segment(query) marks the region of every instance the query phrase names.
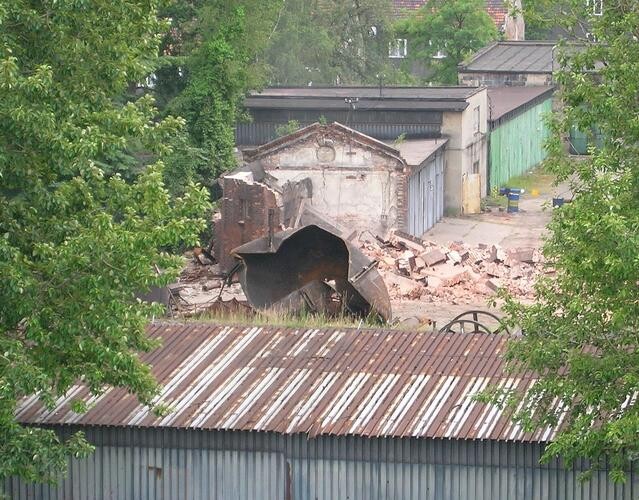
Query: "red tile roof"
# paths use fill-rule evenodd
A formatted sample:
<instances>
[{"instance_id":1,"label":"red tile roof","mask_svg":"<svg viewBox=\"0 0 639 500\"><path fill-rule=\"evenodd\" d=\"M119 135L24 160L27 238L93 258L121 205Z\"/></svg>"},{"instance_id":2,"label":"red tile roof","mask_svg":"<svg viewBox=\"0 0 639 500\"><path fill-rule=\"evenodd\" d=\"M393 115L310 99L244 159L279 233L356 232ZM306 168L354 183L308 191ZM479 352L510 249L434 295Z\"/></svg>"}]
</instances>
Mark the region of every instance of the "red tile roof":
<instances>
[{"instance_id":1,"label":"red tile roof","mask_svg":"<svg viewBox=\"0 0 639 500\"><path fill-rule=\"evenodd\" d=\"M505 22L505 19L508 13L508 7L505 0L486 0L486 11L493 20L498 30L501 29ZM409 11L416 10L423 6L427 0L393 0L393 12L396 17L404 17Z\"/></svg>"}]
</instances>

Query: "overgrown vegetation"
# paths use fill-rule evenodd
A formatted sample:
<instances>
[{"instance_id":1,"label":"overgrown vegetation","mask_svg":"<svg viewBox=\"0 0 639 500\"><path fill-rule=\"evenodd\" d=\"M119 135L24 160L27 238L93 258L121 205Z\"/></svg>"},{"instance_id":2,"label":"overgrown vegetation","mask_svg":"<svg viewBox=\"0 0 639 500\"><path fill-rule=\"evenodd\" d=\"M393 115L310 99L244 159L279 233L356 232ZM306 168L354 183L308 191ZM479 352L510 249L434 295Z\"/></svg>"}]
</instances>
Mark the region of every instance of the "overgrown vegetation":
<instances>
[{"instance_id":1,"label":"overgrown vegetation","mask_svg":"<svg viewBox=\"0 0 639 500\"><path fill-rule=\"evenodd\" d=\"M397 26L398 33L408 38L410 45L409 56L412 60L420 62L424 67L426 80L441 84L457 85L457 67L468 56L497 38L497 31L492 20L486 11L484 0L429 0L426 4Z\"/></svg>"},{"instance_id":2,"label":"overgrown vegetation","mask_svg":"<svg viewBox=\"0 0 639 500\"><path fill-rule=\"evenodd\" d=\"M521 325L525 334L522 339L512 342L507 355L510 368L517 372L523 368L537 372L542 377L526 395L511 394L511 403L525 399L515 417L527 428L562 425L555 439L545 450L544 460L560 455L568 466L582 458L590 460L593 467L602 466L607 459L613 480L623 481L627 471L636 466L639 449L639 295L639 128L636 118L639 114L639 40L639 11L634 1L614 0L604 3L602 16L593 11L593 4L575 0L566 0L553 5L561 15L551 19L552 23L579 36L585 26L592 35L579 47L565 45L556 51L562 68L557 74L563 111L555 115L546 168L561 181L574 179L575 198L572 203L555 210L544 252L550 266L556 269L556 276L538 282L536 304L527 307L508 299L504 308L509 313L510 323ZM600 129L604 144L586 160L576 160L568 156L562 140L574 125L581 130ZM538 2L539 8L547 8L547 2Z\"/></svg>"},{"instance_id":3,"label":"overgrown vegetation","mask_svg":"<svg viewBox=\"0 0 639 500\"><path fill-rule=\"evenodd\" d=\"M330 315L308 312L300 314L296 314L280 311L265 310L251 314L239 312L223 313L217 313L213 314L205 312L193 316L187 319L188 321L211 322L218 324L236 324L262 326L298 327L311 328L327 328L336 327L369 329L386 327L400 330L405 329L401 324L392 324L384 326L380 319L372 315L361 319L345 312L338 315ZM432 329L432 324L423 324L422 329ZM414 331L416 326L410 325L405 328Z\"/></svg>"},{"instance_id":4,"label":"overgrown vegetation","mask_svg":"<svg viewBox=\"0 0 639 500\"><path fill-rule=\"evenodd\" d=\"M300 123L296 120L289 120L286 124L278 126L275 130L277 137L282 137L293 133L301 128Z\"/></svg>"},{"instance_id":5,"label":"overgrown vegetation","mask_svg":"<svg viewBox=\"0 0 639 500\"><path fill-rule=\"evenodd\" d=\"M173 281L184 262L166 249L185 243L193 246L206 223L207 192L192 183L183 185L181 198L171 197L163 182L163 160L172 153L167 145L184 127L184 120L170 117L158 121L151 96L134 99L122 99L131 81L141 81L152 69L163 24L157 19L157 0L94 2L34 2L18 0L0 3L0 277L0 478L16 475L31 481L49 481L65 470L68 455L82 456L91 449L79 433L63 443L52 430L18 425L13 414L21 398L34 395L49 409L79 381L97 396L108 386L123 386L147 404L159 390L148 366L141 363L138 354L155 346L146 336L146 323L157 309L135 299L137 294ZM131 151L146 151L144 161L131 157Z\"/></svg>"}]
</instances>

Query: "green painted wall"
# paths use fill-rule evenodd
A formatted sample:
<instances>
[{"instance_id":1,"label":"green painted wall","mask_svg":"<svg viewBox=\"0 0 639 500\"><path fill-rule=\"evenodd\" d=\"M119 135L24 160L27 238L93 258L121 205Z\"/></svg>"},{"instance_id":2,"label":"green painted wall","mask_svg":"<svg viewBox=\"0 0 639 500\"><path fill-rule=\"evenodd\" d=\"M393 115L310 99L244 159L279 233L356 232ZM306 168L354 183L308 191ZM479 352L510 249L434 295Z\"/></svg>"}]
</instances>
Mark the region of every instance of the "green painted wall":
<instances>
[{"instance_id":1,"label":"green painted wall","mask_svg":"<svg viewBox=\"0 0 639 500\"><path fill-rule=\"evenodd\" d=\"M496 187L505 186L510 178L525 173L539 164L546 156L544 144L549 132L548 128L545 122L545 116L551 111L552 99L549 98L509 121L502 123L490 132L489 189Z\"/></svg>"},{"instance_id":2,"label":"green painted wall","mask_svg":"<svg viewBox=\"0 0 639 500\"><path fill-rule=\"evenodd\" d=\"M570 152L571 154L584 155L588 154L588 148L593 145L597 149L601 149L603 146L603 137L598 127L593 126L590 134L586 134L575 127L571 127L569 140Z\"/></svg>"}]
</instances>

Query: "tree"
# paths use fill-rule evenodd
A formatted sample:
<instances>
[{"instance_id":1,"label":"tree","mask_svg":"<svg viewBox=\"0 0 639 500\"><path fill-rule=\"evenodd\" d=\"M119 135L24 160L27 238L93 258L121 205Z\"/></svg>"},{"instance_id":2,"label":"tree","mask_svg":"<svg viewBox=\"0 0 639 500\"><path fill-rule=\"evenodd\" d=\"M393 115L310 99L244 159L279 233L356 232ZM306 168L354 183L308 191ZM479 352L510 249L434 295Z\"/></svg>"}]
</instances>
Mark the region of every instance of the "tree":
<instances>
[{"instance_id":1,"label":"tree","mask_svg":"<svg viewBox=\"0 0 639 500\"><path fill-rule=\"evenodd\" d=\"M0 277L0 478L17 474L28 480L49 480L65 468L68 454L86 454L90 449L80 434L62 443L51 430L20 426L13 416L20 399L34 394L49 407L75 384L83 383L97 396L108 386L123 386L149 404L158 389L148 367L141 362L137 354L154 346L145 333L146 324L159 307L137 301L136 294L174 280L183 260L167 251L181 243L194 244L205 223L207 193L192 184L181 198L171 199L162 182L162 157L168 152L164 146L184 123L176 118L156 119L151 96L123 103L121 98L129 82L143 79L155 62L162 24L157 20L157 0L79 2L75 1L39 2L15 0L0 2ZM121 152L135 146L156 158L135 174L119 162ZM76 400L74 408L80 412L84 406Z\"/></svg>"},{"instance_id":2,"label":"tree","mask_svg":"<svg viewBox=\"0 0 639 500\"><path fill-rule=\"evenodd\" d=\"M457 84L457 67L466 57L483 47L489 42L497 38L497 32L493 22L486 12L483 0L429 0L424 6L416 11L407 19L398 24L398 31L405 34L409 41L410 58L424 62L430 79L435 82L445 84Z\"/></svg>"},{"instance_id":3,"label":"tree","mask_svg":"<svg viewBox=\"0 0 639 500\"><path fill-rule=\"evenodd\" d=\"M377 83L380 75L385 75L386 82L394 80L396 71L388 65L388 44L392 37L391 22L391 6L389 0L358 0L346 2L335 0L284 0L269 44L264 55L264 59L271 69L269 83L273 85L321 85Z\"/></svg>"},{"instance_id":4,"label":"tree","mask_svg":"<svg viewBox=\"0 0 639 500\"><path fill-rule=\"evenodd\" d=\"M281 0L260 1L218 0L199 0L195 2L176 0L161 12L170 21L170 28L162 41L160 63L154 74L153 93L161 103L166 113L182 116L186 119L188 138L181 138L181 153L169 158L169 170L177 177L189 176L212 190L220 174L236 166L234 135L235 122L241 117L243 98L248 91L262 86L266 78L266 67L259 57L271 35Z\"/></svg>"},{"instance_id":5,"label":"tree","mask_svg":"<svg viewBox=\"0 0 639 500\"><path fill-rule=\"evenodd\" d=\"M575 196L573 201L554 212L543 254L557 274L536 284L536 304L527 306L508 300L506 309L512 324L520 324L525 336L510 343L508 357L510 370L534 370L541 379L527 394L510 394L512 403L524 400L515 417L530 428L561 423L561 428L553 443L546 448L545 459L561 455L568 466L581 457L591 460L594 468L608 458L613 480L624 480L624 472L634 465L639 454L639 194L639 103L637 96L639 89L639 12L635 1L613 0L606 2L601 17L591 3L569 0L561 3L559 10L562 14L553 21L568 29L581 31L584 24L598 43L565 44L556 50L561 68L557 75L563 109L553 117L553 133L547 167L562 180L572 179ZM601 130L603 147L591 150L589 158L575 160L568 156L563 141L573 126L583 131Z\"/></svg>"},{"instance_id":6,"label":"tree","mask_svg":"<svg viewBox=\"0 0 639 500\"><path fill-rule=\"evenodd\" d=\"M234 128L236 121L248 119L243 113L243 99L248 92L268 85L293 85L349 83L378 83L380 76L386 82L395 81L396 72L387 66L390 5L388 0L358 0L351 2L316 0L311 2L298 0L199 0L195 1L175 0L161 12L171 25L161 43L159 63L154 72L150 91L157 99L165 113L182 116L186 119L188 136L175 138L180 147L167 161L170 180L190 178L204 184L213 192L218 176L236 166ZM181 183L170 182L171 191L181 193Z\"/></svg>"}]
</instances>

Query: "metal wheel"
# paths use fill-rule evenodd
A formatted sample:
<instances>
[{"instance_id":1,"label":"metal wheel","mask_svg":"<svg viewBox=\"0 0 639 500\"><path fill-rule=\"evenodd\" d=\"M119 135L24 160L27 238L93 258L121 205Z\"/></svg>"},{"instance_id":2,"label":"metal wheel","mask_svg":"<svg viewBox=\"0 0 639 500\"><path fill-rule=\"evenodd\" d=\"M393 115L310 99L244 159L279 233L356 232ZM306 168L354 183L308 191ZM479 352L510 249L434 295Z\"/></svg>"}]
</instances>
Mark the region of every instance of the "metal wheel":
<instances>
[{"instance_id":1,"label":"metal wheel","mask_svg":"<svg viewBox=\"0 0 639 500\"><path fill-rule=\"evenodd\" d=\"M502 323L500 318L491 312L476 310L471 310L460 314L440 329L438 333L477 333L498 334L504 332L510 335L508 328ZM493 329L484 322L489 319L491 323L497 322L498 326L496 329Z\"/></svg>"}]
</instances>

